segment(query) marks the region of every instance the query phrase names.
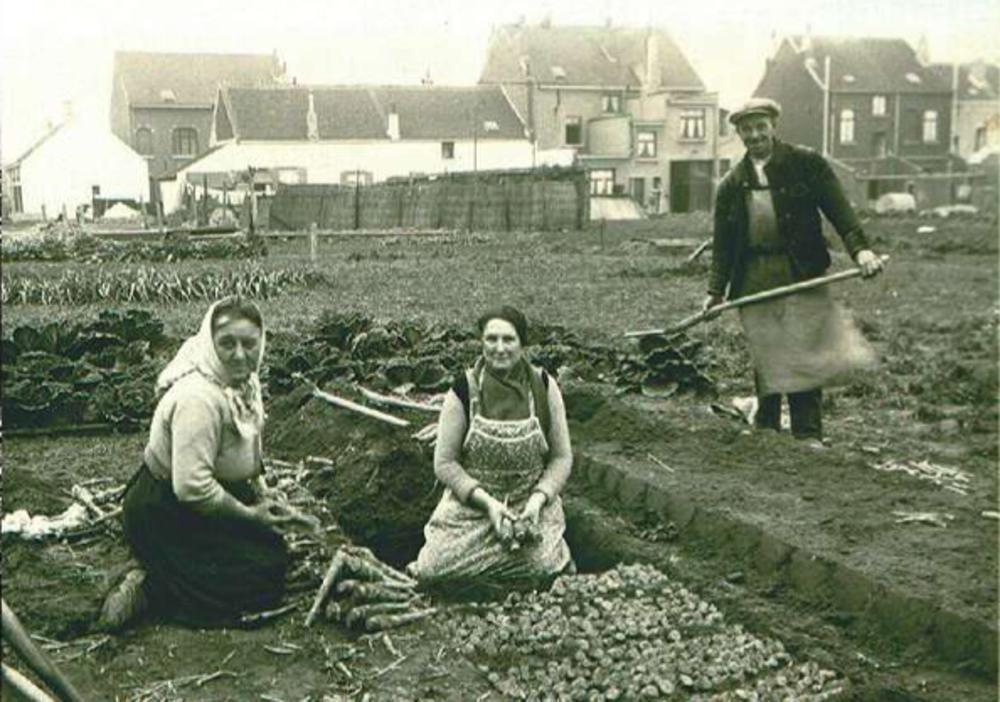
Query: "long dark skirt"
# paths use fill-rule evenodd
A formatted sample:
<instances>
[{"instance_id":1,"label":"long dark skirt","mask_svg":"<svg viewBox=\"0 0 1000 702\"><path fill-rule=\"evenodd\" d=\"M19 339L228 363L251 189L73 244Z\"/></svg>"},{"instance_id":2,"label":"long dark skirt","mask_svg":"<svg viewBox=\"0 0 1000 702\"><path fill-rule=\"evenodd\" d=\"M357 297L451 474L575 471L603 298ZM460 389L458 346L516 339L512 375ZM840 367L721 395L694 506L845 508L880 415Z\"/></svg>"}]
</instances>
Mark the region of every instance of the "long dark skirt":
<instances>
[{"instance_id":1,"label":"long dark skirt","mask_svg":"<svg viewBox=\"0 0 1000 702\"><path fill-rule=\"evenodd\" d=\"M261 525L232 518L199 514L177 500L169 481L156 479L144 464L131 482L124 497L124 530L134 554L147 571L147 592L153 612L163 617L193 626L229 626L235 624L241 614L276 607L283 597L289 555L283 537ZM246 505L255 502L249 482L221 483L229 493Z\"/></svg>"}]
</instances>

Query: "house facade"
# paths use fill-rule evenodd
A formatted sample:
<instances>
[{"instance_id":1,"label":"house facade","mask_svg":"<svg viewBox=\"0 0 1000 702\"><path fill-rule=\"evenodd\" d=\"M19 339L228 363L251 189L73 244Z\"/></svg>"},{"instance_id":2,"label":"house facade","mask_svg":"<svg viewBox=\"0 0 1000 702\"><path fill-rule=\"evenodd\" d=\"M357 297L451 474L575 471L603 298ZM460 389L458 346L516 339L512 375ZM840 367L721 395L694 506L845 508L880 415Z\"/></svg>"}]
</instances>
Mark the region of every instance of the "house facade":
<instances>
[{"instance_id":1,"label":"house facade","mask_svg":"<svg viewBox=\"0 0 1000 702\"><path fill-rule=\"evenodd\" d=\"M57 217L64 209L71 218L79 206L92 204L96 198L149 202L149 179L147 162L105 127L72 117L51 129L16 160L4 166L5 191L10 193L11 214L27 217Z\"/></svg>"},{"instance_id":2,"label":"house facade","mask_svg":"<svg viewBox=\"0 0 1000 702\"><path fill-rule=\"evenodd\" d=\"M700 78L671 37L661 29L622 27L554 27L548 24L529 26L521 24L499 27L492 36L479 84L501 86L527 125L538 163L546 163L551 153L571 151L576 162L587 167L591 178L591 194L597 196L628 194L650 212L680 212L710 208L715 184L738 146L713 93L708 92Z\"/></svg>"},{"instance_id":3,"label":"house facade","mask_svg":"<svg viewBox=\"0 0 1000 702\"><path fill-rule=\"evenodd\" d=\"M172 173L206 152L209 147L215 100L220 85L253 86L274 84L282 79L284 72L275 55L259 54L198 54L130 52L115 53L111 105L111 130L147 160L151 179Z\"/></svg>"},{"instance_id":4,"label":"house facade","mask_svg":"<svg viewBox=\"0 0 1000 702\"><path fill-rule=\"evenodd\" d=\"M919 61L916 52L902 39L842 38L794 36L785 38L769 61L754 96L776 99L783 107L779 133L785 140L811 147L827 155L850 171L866 177L868 200L875 200L880 194L903 189L906 176L945 172L955 164L950 156L951 112L951 85L935 70Z\"/></svg>"},{"instance_id":5,"label":"house facade","mask_svg":"<svg viewBox=\"0 0 1000 702\"><path fill-rule=\"evenodd\" d=\"M175 179L160 179L165 205L179 207L180 194L186 186L197 187L231 173L230 182L249 167L269 171L277 182L298 183L368 184L394 177L532 167L533 151L524 124L502 90L496 86L449 87L441 86L282 86L267 88L224 88L217 92L209 152L178 171Z\"/></svg>"},{"instance_id":6,"label":"house facade","mask_svg":"<svg viewBox=\"0 0 1000 702\"><path fill-rule=\"evenodd\" d=\"M986 152L1000 149L1000 66L982 61L963 64L936 64L932 67L953 87L955 97L954 112L955 123L952 138L952 151L966 161L979 161Z\"/></svg>"}]
</instances>

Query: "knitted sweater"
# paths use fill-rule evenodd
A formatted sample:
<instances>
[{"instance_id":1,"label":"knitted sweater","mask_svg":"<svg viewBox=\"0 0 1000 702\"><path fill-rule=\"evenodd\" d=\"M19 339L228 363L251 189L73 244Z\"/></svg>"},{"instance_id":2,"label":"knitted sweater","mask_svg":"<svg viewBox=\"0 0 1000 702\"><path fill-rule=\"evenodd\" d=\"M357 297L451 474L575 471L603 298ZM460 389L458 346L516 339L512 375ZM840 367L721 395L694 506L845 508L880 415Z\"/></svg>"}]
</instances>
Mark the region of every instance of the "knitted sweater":
<instances>
[{"instance_id":1,"label":"knitted sweater","mask_svg":"<svg viewBox=\"0 0 1000 702\"><path fill-rule=\"evenodd\" d=\"M223 499L224 489L219 481L234 481L247 480L260 474L261 462L260 435L245 439L236 431L225 395L219 386L198 373L193 373L179 380L165 393L154 412L149 439L144 454L146 464L155 477L170 481L177 499L202 512L211 512Z\"/></svg>"}]
</instances>

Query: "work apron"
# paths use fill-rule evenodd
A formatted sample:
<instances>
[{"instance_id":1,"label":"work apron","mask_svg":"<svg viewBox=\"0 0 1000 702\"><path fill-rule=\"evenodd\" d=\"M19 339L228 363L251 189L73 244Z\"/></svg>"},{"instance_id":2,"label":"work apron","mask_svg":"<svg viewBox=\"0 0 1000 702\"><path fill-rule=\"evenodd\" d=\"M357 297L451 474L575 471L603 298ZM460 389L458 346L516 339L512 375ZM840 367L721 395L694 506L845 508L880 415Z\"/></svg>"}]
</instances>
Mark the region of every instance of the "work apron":
<instances>
[{"instance_id":1,"label":"work apron","mask_svg":"<svg viewBox=\"0 0 1000 702\"><path fill-rule=\"evenodd\" d=\"M569 550L564 540L565 518L560 498L554 495L542 509L539 518L541 539L513 550L497 537L486 512L460 502L450 489L446 489L424 530L425 544L410 570L423 583L431 585L452 581L464 581L484 586L539 582L572 568ZM463 444L462 463L465 471L496 499L504 500L515 515L520 512L546 468L549 445L535 411L534 393L529 393L529 418L516 420L500 420L485 418L480 411L481 372L479 380L469 371L470 411L469 427Z\"/></svg>"}]
</instances>

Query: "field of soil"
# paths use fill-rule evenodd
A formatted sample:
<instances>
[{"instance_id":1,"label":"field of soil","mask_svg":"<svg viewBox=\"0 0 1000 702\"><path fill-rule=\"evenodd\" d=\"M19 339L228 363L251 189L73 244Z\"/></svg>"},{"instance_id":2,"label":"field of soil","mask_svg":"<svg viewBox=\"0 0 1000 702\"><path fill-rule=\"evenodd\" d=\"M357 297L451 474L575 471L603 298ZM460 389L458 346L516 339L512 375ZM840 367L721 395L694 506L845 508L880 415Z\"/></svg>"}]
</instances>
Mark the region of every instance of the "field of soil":
<instances>
[{"instance_id":1,"label":"field of soil","mask_svg":"<svg viewBox=\"0 0 1000 702\"><path fill-rule=\"evenodd\" d=\"M703 297L707 262L684 263L689 249L667 245L663 240L704 237L708 219L689 217L566 234L444 234L440 236L323 239L318 262L310 262L304 241L271 242L264 269L307 271L312 282L261 302L273 338L267 451L285 462L321 455L333 464L304 481L346 533L397 566L412 558L422 541L421 527L437 497L429 447L400 432L286 391L287 371L299 362L315 380L353 361L340 349L335 364L316 349L324 314L365 316L393 324L430 324L450 332L433 339L444 371L464 361L461 337L481 310L502 300L521 307L536 324L563 330L536 352L559 364L577 462L567 493L568 539L581 570L599 572L625 561L652 564L763 641L780 641L795 661L835 671L839 700L983 700L995 698L997 609L997 521L983 514L997 509L997 223L969 220L934 222L938 232L917 235L918 219L873 220L866 225L879 250L892 256L887 272L872 282L852 281L836 289L882 357L880 371L826 394L824 420L830 447L818 451L782 435L755 432L726 412L732 398L753 394L748 359L735 316L690 330L687 359L712 381L645 396L617 376L593 377L594 358L614 358L619 368L639 357L621 332L663 325L690 314ZM117 638L101 638L92 629L104 582L127 555L115 529L77 538L36 543L4 537L2 570L5 599L91 699L292 700L504 699L518 665L462 646L451 622L467 605L451 604L429 622L392 632L390 641L343 632L330 623L302 629L302 609L258 630L201 632L153 622ZM53 514L70 505L69 488L91 478L125 482L137 465L145 438L142 433L28 437L4 436L3 509ZM772 565L746 539L752 532L863 579L870 592L893 594L891 611L836 596L839 584L787 576L780 552ZM4 335L17 325L85 320L109 305L4 305ZM200 301L144 304L175 341L194 331L206 305ZM963 481L950 487L882 467L922 465L962 471ZM739 698L733 683L662 691L652 698ZM2 276L58 275L72 263L5 262ZM936 642L947 628L962 625L986 643L965 649ZM156 265L179 275L226 269L224 261L191 261ZM944 525L901 521L898 513L937 513ZM350 387L331 376L322 386L349 395ZM105 263L104 273L127 275L130 264ZM431 342L427 337L407 350L407 363ZM289 596L307 603L312 593L306 588ZM403 412L419 428L428 416ZM847 267L846 256L835 252L835 268ZM928 601L942 614L927 620ZM669 496L659 510L653 494Z\"/></svg>"}]
</instances>

